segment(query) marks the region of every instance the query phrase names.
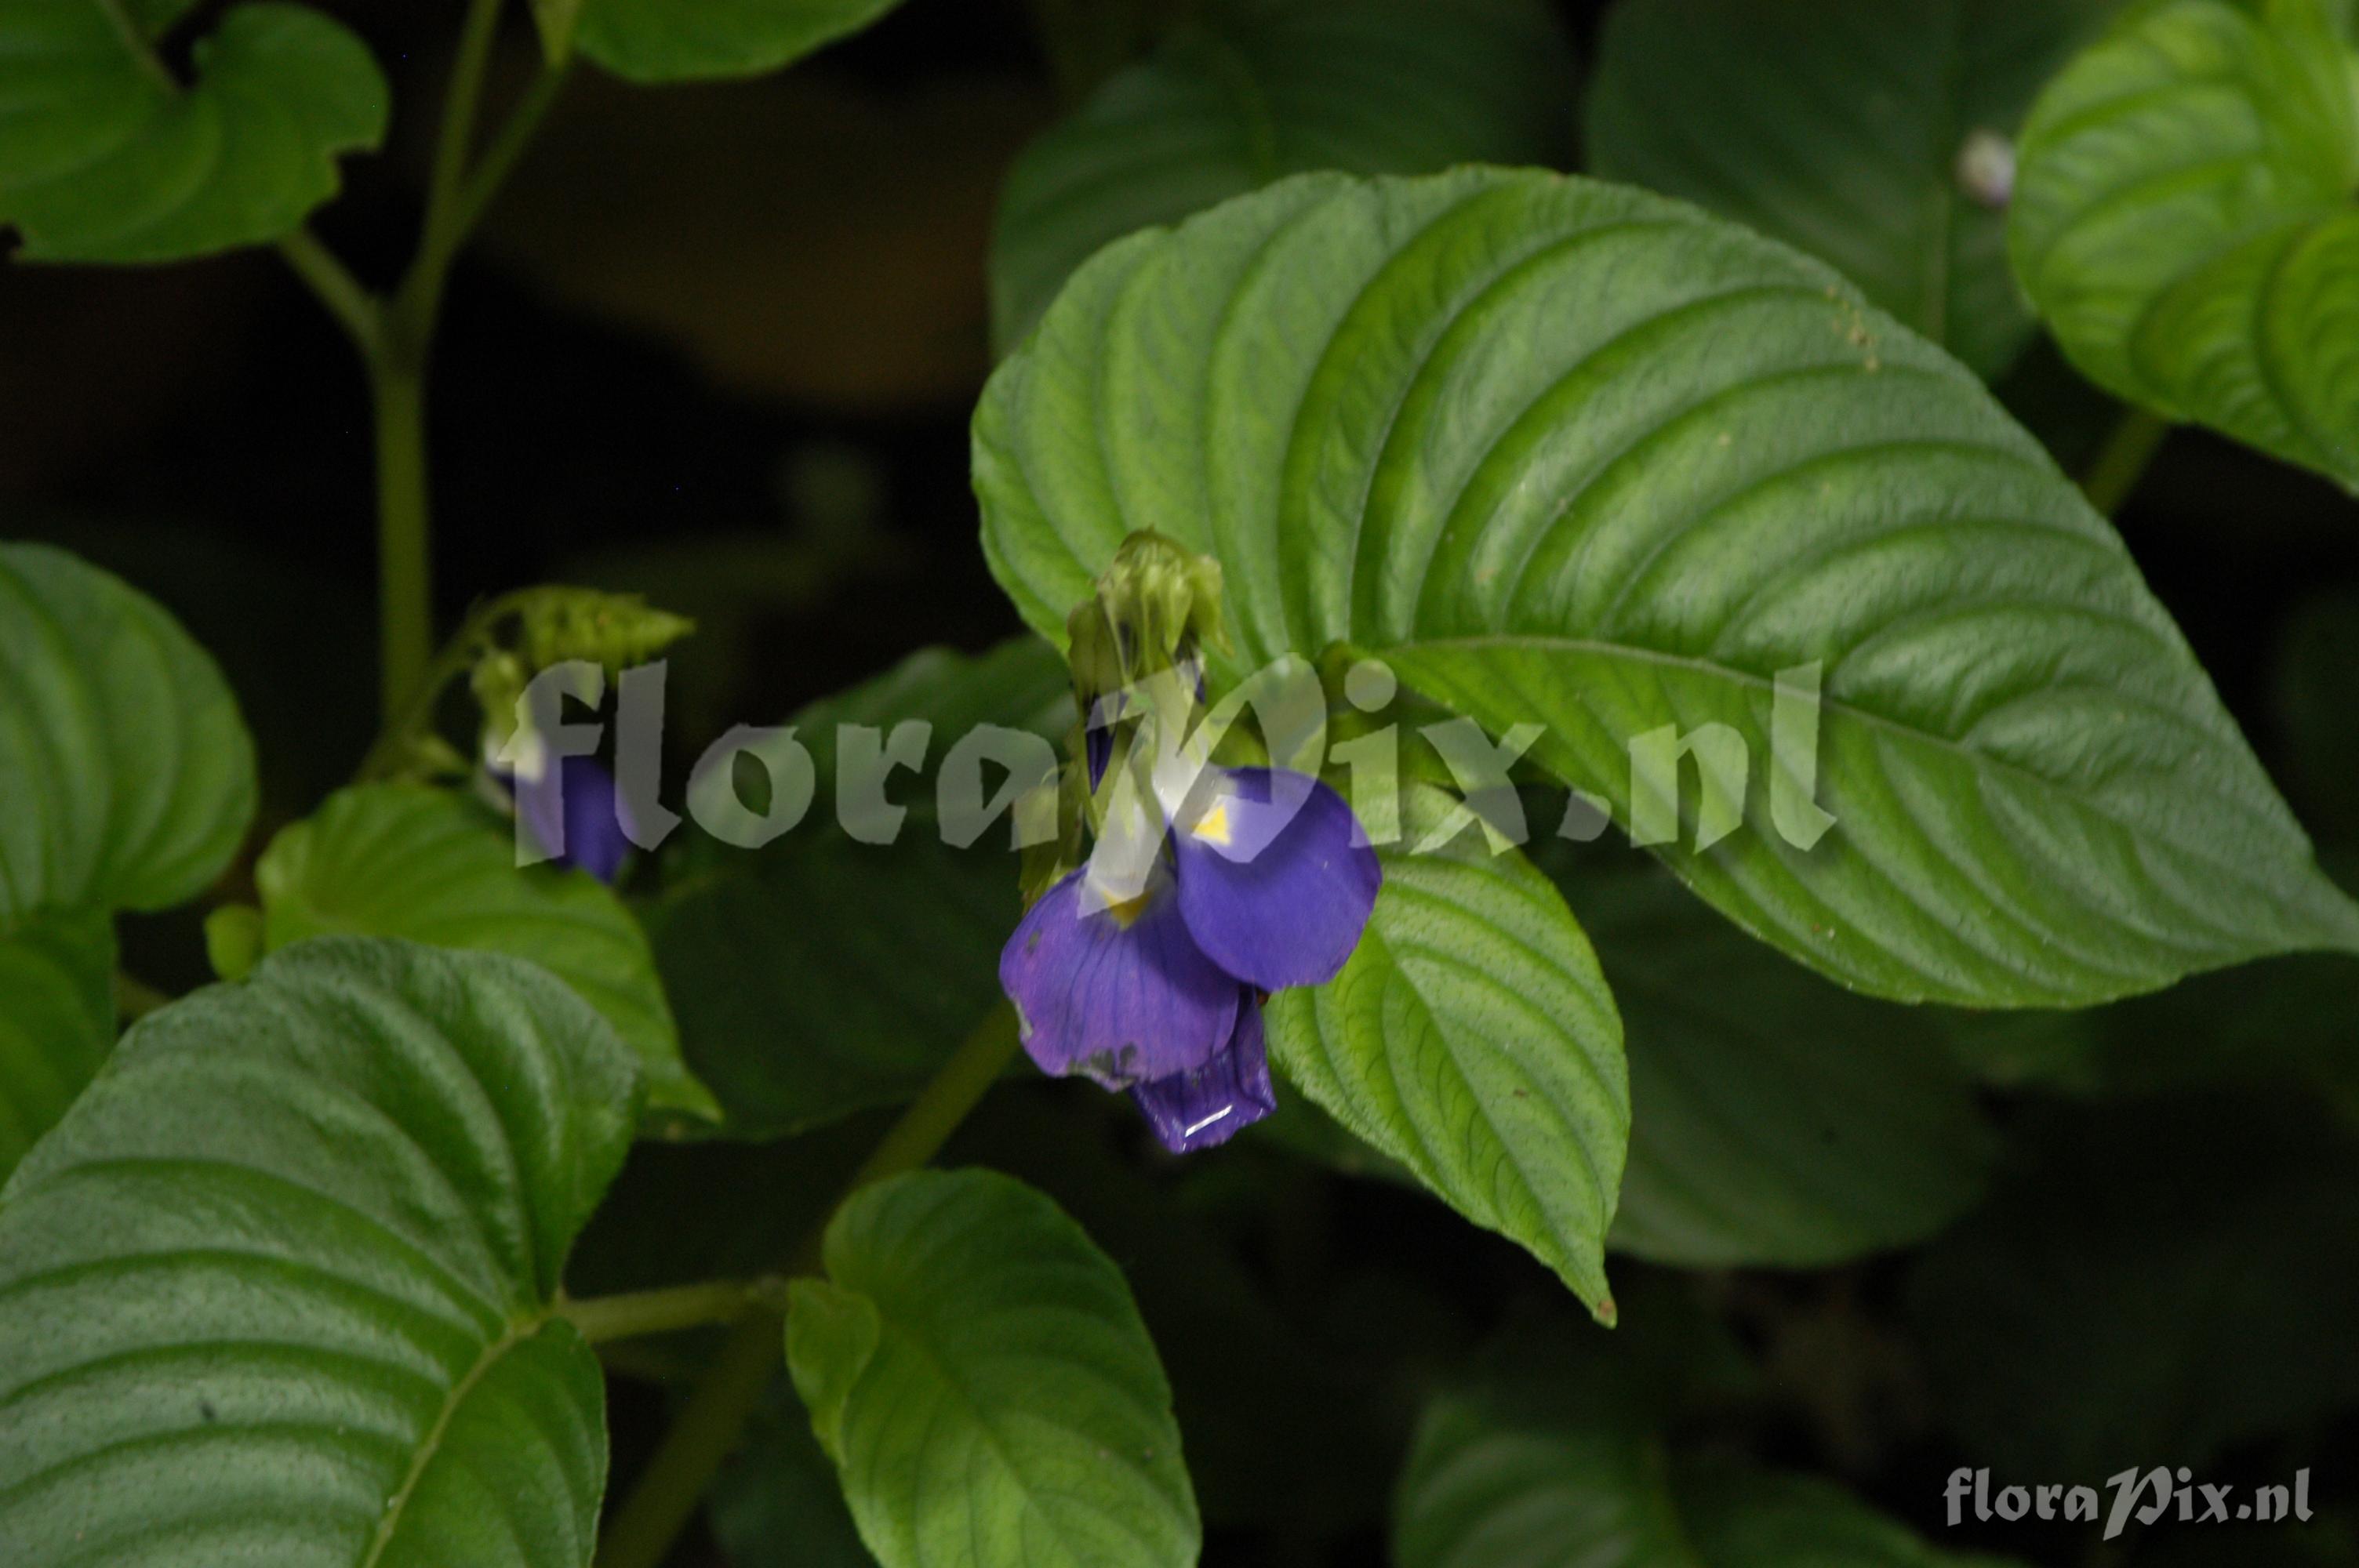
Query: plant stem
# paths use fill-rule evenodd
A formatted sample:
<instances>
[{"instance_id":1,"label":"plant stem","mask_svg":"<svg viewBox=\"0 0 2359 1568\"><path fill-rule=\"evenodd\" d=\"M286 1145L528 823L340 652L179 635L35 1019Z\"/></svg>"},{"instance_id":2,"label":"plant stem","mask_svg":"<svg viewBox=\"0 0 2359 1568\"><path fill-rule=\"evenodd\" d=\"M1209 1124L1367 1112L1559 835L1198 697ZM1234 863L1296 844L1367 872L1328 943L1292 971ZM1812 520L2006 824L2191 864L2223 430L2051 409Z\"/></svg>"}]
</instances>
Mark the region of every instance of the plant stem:
<instances>
[{"instance_id":1,"label":"plant stem","mask_svg":"<svg viewBox=\"0 0 2359 1568\"><path fill-rule=\"evenodd\" d=\"M564 64L550 65L534 81L492 138L451 206L450 243L455 246L473 232L486 208L519 160L543 119L557 101L568 78Z\"/></svg>"},{"instance_id":2,"label":"plant stem","mask_svg":"<svg viewBox=\"0 0 2359 1568\"><path fill-rule=\"evenodd\" d=\"M780 1286L777 1281L719 1281L564 1302L556 1312L592 1343L671 1332L691 1327L734 1323L773 1301Z\"/></svg>"},{"instance_id":3,"label":"plant stem","mask_svg":"<svg viewBox=\"0 0 2359 1568\"><path fill-rule=\"evenodd\" d=\"M2093 509L2110 518L2131 495L2171 430L2171 423L2144 408L2129 407L2105 439L2089 468L2081 486Z\"/></svg>"},{"instance_id":4,"label":"plant stem","mask_svg":"<svg viewBox=\"0 0 2359 1568\"><path fill-rule=\"evenodd\" d=\"M598 1554L597 1568L658 1568L737 1442L783 1360L783 1323L776 1310L762 1310L740 1319L681 1408L679 1416L612 1519ZM919 1166L930 1160L1016 1055L1018 1039L1012 1010L1003 1003L966 1039L886 1135L849 1182L835 1206L867 1185ZM786 1270L790 1276L811 1273L820 1266L824 1221L800 1244Z\"/></svg>"},{"instance_id":5,"label":"plant stem","mask_svg":"<svg viewBox=\"0 0 2359 1568\"><path fill-rule=\"evenodd\" d=\"M298 276L308 285L327 310L347 332L364 359L375 357L383 326L383 302L359 283L350 272L309 230L299 230L279 242L277 248Z\"/></svg>"}]
</instances>

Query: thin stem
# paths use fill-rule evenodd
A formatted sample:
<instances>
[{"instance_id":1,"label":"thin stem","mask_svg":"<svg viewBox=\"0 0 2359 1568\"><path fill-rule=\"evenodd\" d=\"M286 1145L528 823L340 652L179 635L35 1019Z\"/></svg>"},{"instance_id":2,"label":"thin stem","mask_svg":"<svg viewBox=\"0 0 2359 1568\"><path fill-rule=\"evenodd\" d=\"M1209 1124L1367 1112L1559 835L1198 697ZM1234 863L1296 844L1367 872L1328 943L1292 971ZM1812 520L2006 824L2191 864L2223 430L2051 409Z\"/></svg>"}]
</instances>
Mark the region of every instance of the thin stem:
<instances>
[{"instance_id":1,"label":"thin stem","mask_svg":"<svg viewBox=\"0 0 2359 1568\"><path fill-rule=\"evenodd\" d=\"M707 1325L734 1323L777 1299L780 1284L775 1281L720 1281L563 1302L556 1312L592 1344Z\"/></svg>"},{"instance_id":2,"label":"thin stem","mask_svg":"<svg viewBox=\"0 0 2359 1568\"><path fill-rule=\"evenodd\" d=\"M423 369L382 351L370 360L378 469L381 710L389 722L401 712L426 676L432 647L430 535Z\"/></svg>"},{"instance_id":3,"label":"thin stem","mask_svg":"<svg viewBox=\"0 0 2359 1568\"><path fill-rule=\"evenodd\" d=\"M470 234L517 162L563 89L569 75L564 66L559 63L545 70L520 98L491 141L452 205L448 243L455 247Z\"/></svg>"},{"instance_id":4,"label":"thin stem","mask_svg":"<svg viewBox=\"0 0 2359 1568\"><path fill-rule=\"evenodd\" d=\"M782 1318L767 1309L740 1319L683 1405L679 1416L614 1516L602 1543L596 1568L658 1568L737 1442L783 1360ZM1003 1003L955 1051L847 1184L842 1197L930 1160L1012 1060L1018 1046L1013 1011ZM819 1268L825 1222L801 1243L788 1266L789 1275L807 1274Z\"/></svg>"},{"instance_id":5,"label":"thin stem","mask_svg":"<svg viewBox=\"0 0 2359 1568\"><path fill-rule=\"evenodd\" d=\"M2131 495L2170 432L2171 423L2146 409L2135 407L2125 410L2092 462L2081 486L2093 509L2110 518Z\"/></svg>"},{"instance_id":6,"label":"thin stem","mask_svg":"<svg viewBox=\"0 0 2359 1568\"><path fill-rule=\"evenodd\" d=\"M359 283L341 261L307 230L299 230L278 242L280 254L353 340L364 359L375 356L382 331L383 302Z\"/></svg>"},{"instance_id":7,"label":"thin stem","mask_svg":"<svg viewBox=\"0 0 2359 1568\"><path fill-rule=\"evenodd\" d=\"M450 233L464 189L483 92L495 39L504 0L470 0L446 94L430 179L419 258L413 265L413 277L441 273L457 244ZM430 301L418 314L429 322L436 311Z\"/></svg>"},{"instance_id":8,"label":"thin stem","mask_svg":"<svg viewBox=\"0 0 2359 1568\"><path fill-rule=\"evenodd\" d=\"M167 992L125 971L118 970L114 977L113 989L119 1021L128 1023L169 1004L174 999Z\"/></svg>"},{"instance_id":9,"label":"thin stem","mask_svg":"<svg viewBox=\"0 0 2359 1568\"><path fill-rule=\"evenodd\" d=\"M356 782L369 783L389 776L408 760L410 743L431 725L438 698L449 683L464 673L485 646L495 627L506 617L520 612L540 589L525 589L500 595L475 609L416 683L397 711L389 717L359 771Z\"/></svg>"}]
</instances>

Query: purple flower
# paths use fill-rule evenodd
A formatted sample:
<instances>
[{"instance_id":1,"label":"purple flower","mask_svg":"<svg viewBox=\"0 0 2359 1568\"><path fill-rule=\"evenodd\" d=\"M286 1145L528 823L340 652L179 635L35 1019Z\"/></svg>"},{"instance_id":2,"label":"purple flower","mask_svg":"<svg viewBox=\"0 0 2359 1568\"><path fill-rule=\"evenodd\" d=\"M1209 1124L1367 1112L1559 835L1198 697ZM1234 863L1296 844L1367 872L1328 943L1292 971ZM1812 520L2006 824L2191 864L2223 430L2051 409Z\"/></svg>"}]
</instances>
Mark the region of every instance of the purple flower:
<instances>
[{"instance_id":1,"label":"purple flower","mask_svg":"<svg viewBox=\"0 0 2359 1568\"><path fill-rule=\"evenodd\" d=\"M1060 880L1027 913L1002 951L1000 983L1017 1009L1025 1048L1050 1076L1083 1075L1111 1089L1128 1089L1161 1141L1177 1153L1215 1145L1274 1109L1260 1010L1266 992L1332 979L1357 943L1382 881L1379 864L1343 797L1314 778L1289 770L1212 768L1169 828L1169 854L1158 856L1141 893L1117 902L1098 886L1088 866Z\"/></svg>"},{"instance_id":2,"label":"purple flower","mask_svg":"<svg viewBox=\"0 0 2359 1568\"><path fill-rule=\"evenodd\" d=\"M578 866L603 883L614 883L630 849L627 805L621 797L613 775L596 759L584 756L544 759L521 777L492 762L485 767L489 779L511 798L513 810L534 841L554 857L549 863L559 867Z\"/></svg>"}]
</instances>

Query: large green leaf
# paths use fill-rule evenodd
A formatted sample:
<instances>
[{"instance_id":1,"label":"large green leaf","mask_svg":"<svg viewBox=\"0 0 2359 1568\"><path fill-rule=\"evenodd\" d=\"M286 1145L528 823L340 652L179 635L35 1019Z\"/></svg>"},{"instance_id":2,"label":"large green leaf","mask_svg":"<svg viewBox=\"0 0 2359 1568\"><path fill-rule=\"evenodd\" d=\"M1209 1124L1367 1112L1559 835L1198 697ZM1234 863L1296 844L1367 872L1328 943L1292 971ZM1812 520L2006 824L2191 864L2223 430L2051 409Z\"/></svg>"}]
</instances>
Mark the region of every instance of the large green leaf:
<instances>
[{"instance_id":1,"label":"large green leaf","mask_svg":"<svg viewBox=\"0 0 2359 1568\"><path fill-rule=\"evenodd\" d=\"M184 87L159 60L155 47L196 0L0 0L0 219L19 228L27 258L108 262L162 262L277 239L299 228L309 212L338 189L337 156L379 146L387 123L389 90L364 45L342 26L308 6L273 3L236 5L193 49L194 82Z\"/></svg>"},{"instance_id":2,"label":"large green leaf","mask_svg":"<svg viewBox=\"0 0 2359 1568\"><path fill-rule=\"evenodd\" d=\"M717 1118L719 1105L682 1064L679 1038L646 934L616 896L584 871L543 865L518 867L512 838L489 812L463 796L421 785L385 784L351 788L331 797L313 816L281 831L256 864L267 950L323 935L393 936L443 946L503 954L537 963L564 981L600 1011L641 1060L649 1110Z\"/></svg>"},{"instance_id":3,"label":"large green leaf","mask_svg":"<svg viewBox=\"0 0 2359 1568\"><path fill-rule=\"evenodd\" d=\"M253 747L217 667L165 611L111 576L47 546L0 544L0 931L43 910L163 909L194 896L218 877L234 853L256 806Z\"/></svg>"},{"instance_id":4,"label":"large green leaf","mask_svg":"<svg viewBox=\"0 0 2359 1568\"><path fill-rule=\"evenodd\" d=\"M712 845L647 914L658 965L678 1012L687 1060L726 1108L728 1130L742 1136L779 1136L913 1095L998 1000L997 953L1021 914L1017 864L1003 824L963 849L942 841L934 810L936 768L953 742L981 722L1054 735L1072 722L1064 665L1047 645L1028 637L973 658L930 649L881 676L797 715L793 739L810 751L820 792L803 822L758 851ZM926 770L894 773L888 795L909 813L895 842L880 845L852 840L834 821L835 728L855 722L886 730L910 719L934 724Z\"/></svg>"},{"instance_id":5,"label":"large green leaf","mask_svg":"<svg viewBox=\"0 0 2359 1568\"><path fill-rule=\"evenodd\" d=\"M868 26L897 5L901 0L697 0L691 6L676 0L580 0L574 37L582 53L619 76L647 84L747 76L777 70Z\"/></svg>"},{"instance_id":6,"label":"large green leaf","mask_svg":"<svg viewBox=\"0 0 2359 1568\"><path fill-rule=\"evenodd\" d=\"M1223 560L1239 665L1345 642L1379 651L1410 686L1499 733L1539 722L1531 760L1630 816L1634 741L1670 726L1727 725L1749 761L1746 827L1704 853L1686 832L1661 849L1685 881L1747 929L1856 989L1973 1005L2085 1004L2278 949L2359 946L2359 912L2318 874L2302 835L2112 530L1962 365L1869 306L1824 266L1681 204L1574 178L1477 169L1409 181L1305 176L1109 249L1077 275L1030 343L995 374L976 419L973 460L991 565L1028 621L1051 637L1128 530L1149 525ZM1822 676L1817 799L1837 826L1818 844L1767 800L1771 774L1792 780L1805 736L1772 746L1777 680L1815 664Z\"/></svg>"},{"instance_id":7,"label":"large green leaf","mask_svg":"<svg viewBox=\"0 0 2359 1568\"><path fill-rule=\"evenodd\" d=\"M1006 348L1027 332L1074 268L1109 241L1149 225L1169 222L1288 175L1324 168L1365 174L1429 172L1461 163L1552 163L1563 153L1573 73L1570 53L1546 9L1532 0L1245 0L1172 36L1156 56L1110 79L1072 114L1039 136L1015 163L1002 194L990 264L995 339Z\"/></svg>"},{"instance_id":8,"label":"large green leaf","mask_svg":"<svg viewBox=\"0 0 2359 1568\"><path fill-rule=\"evenodd\" d=\"M2017 276L2071 360L2100 385L2173 418L2196 420L2359 490L2359 62L2315 0L2173 0L2142 6L2068 67L2040 97L2026 128L2008 242Z\"/></svg>"},{"instance_id":9,"label":"large green leaf","mask_svg":"<svg viewBox=\"0 0 2359 1568\"><path fill-rule=\"evenodd\" d=\"M1405 797L1402 845L1383 854L1385 880L1368 925L1341 975L1325 986L1279 992L1266 1011L1272 1060L1294 1085L1361 1138L1404 1165L1466 1217L1527 1247L1603 1320L1614 1316L1602 1256L1621 1177L1632 1112L1619 1018L1588 944L1553 885L1514 849L1494 858L1471 828L1434 853L1408 853L1442 824L1455 802L1427 787Z\"/></svg>"},{"instance_id":10,"label":"large green leaf","mask_svg":"<svg viewBox=\"0 0 2359 1568\"><path fill-rule=\"evenodd\" d=\"M1977 1459L2006 1474L2093 1485L2126 1467L2168 1463L2202 1468L2223 1449L2359 1402L2359 1162L2354 1130L2289 1095L2210 1089L2194 1095L2050 1112L2026 1130L2025 1157L1990 1204L1927 1255L1909 1289L1916 1331L1948 1417Z\"/></svg>"},{"instance_id":11,"label":"large green leaf","mask_svg":"<svg viewBox=\"0 0 2359 1568\"><path fill-rule=\"evenodd\" d=\"M586 1568L606 1465L602 1382L592 1353L552 1312L567 1249L630 1143L636 1097L633 1058L593 1011L552 979L514 960L339 938L272 957L245 984L212 988L147 1018L128 1034L102 1078L22 1163L0 1197L0 1500L13 1568L218 1568L232 1563L308 1568Z\"/></svg>"},{"instance_id":12,"label":"large green leaf","mask_svg":"<svg viewBox=\"0 0 2359 1568\"><path fill-rule=\"evenodd\" d=\"M1633 1113L1629 1156L1609 1245L1651 1260L1693 1267L1821 1265L1921 1239L1960 1215L1979 1196L1992 1146L1966 1076L1951 1058L1940 1015L1849 995L1719 921L1666 876L1573 871L1560 881L1593 939L1625 1024Z\"/></svg>"},{"instance_id":13,"label":"large green leaf","mask_svg":"<svg viewBox=\"0 0 2359 1568\"><path fill-rule=\"evenodd\" d=\"M1003 1175L973 1170L903 1175L849 1199L828 1227L824 1280L795 1282L787 1328L788 1364L821 1444L836 1462L859 1533L885 1568L1151 1568L1196 1563L1201 1535L1165 1377L1119 1271L1071 1219L1039 1194Z\"/></svg>"},{"instance_id":14,"label":"large green leaf","mask_svg":"<svg viewBox=\"0 0 2359 1568\"><path fill-rule=\"evenodd\" d=\"M2006 259L2003 192L1968 190L1960 166L1970 140L2012 137L2038 90L2119 0L1632 0L1609 9L1586 114L1587 148L1593 172L1690 200L1834 264L1875 302L1987 376L2005 369L2031 337L2035 323L2019 299Z\"/></svg>"},{"instance_id":15,"label":"large green leaf","mask_svg":"<svg viewBox=\"0 0 2359 1568\"><path fill-rule=\"evenodd\" d=\"M41 917L0 937L0 1177L5 1177L39 1137L52 1127L94 1075L114 1040L114 973L116 948L109 918L101 913Z\"/></svg>"},{"instance_id":16,"label":"large green leaf","mask_svg":"<svg viewBox=\"0 0 2359 1568\"><path fill-rule=\"evenodd\" d=\"M1396 1498L1391 1561L1399 1568L1567 1568L1573 1564L1636 1568L1930 1568L1995 1562L1940 1552L1832 1485L1802 1476L1757 1470L1723 1458L1671 1454L1660 1437L1626 1411L1603 1409L1592 1388L1567 1387L1520 1366L1439 1396L1427 1409Z\"/></svg>"}]
</instances>

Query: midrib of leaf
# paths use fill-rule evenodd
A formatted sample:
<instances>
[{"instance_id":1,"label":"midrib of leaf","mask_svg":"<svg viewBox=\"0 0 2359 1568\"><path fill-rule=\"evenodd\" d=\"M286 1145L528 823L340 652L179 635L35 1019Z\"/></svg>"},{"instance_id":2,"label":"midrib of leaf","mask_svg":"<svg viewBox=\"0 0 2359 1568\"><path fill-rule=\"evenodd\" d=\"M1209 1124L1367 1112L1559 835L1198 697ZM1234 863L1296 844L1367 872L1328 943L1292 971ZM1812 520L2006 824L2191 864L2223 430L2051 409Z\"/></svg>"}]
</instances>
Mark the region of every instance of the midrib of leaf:
<instances>
[{"instance_id":1,"label":"midrib of leaf","mask_svg":"<svg viewBox=\"0 0 2359 1568\"><path fill-rule=\"evenodd\" d=\"M117 35L127 52L148 76L175 96L181 92L181 85L155 53L147 38L136 24L120 0L92 0Z\"/></svg>"},{"instance_id":2,"label":"midrib of leaf","mask_svg":"<svg viewBox=\"0 0 2359 1568\"><path fill-rule=\"evenodd\" d=\"M449 1391L432 1425L420 1440L406 1477L388 1501L375 1537L357 1568L376 1568L397 1536L408 1502L439 1454L451 1421L483 1378L514 1347L540 1332L556 1315L554 1309L548 1308L511 1322L506 1333L487 1345L473 1365Z\"/></svg>"},{"instance_id":3,"label":"midrib of leaf","mask_svg":"<svg viewBox=\"0 0 2359 1568\"><path fill-rule=\"evenodd\" d=\"M1774 691L1773 680L1708 659L1603 641L1536 633L1502 633L1448 638L1419 638L1368 650L1379 657L1387 651L1416 652L1495 647L1515 651L1563 652L1684 669L1760 691ZM2066 798L2135 838L2144 838L2147 830L2107 811L2095 801L2017 762L1976 749L1963 742L1822 693L1820 709L1895 736L1907 742L1937 749L1962 760L1970 767L2016 777ZM2208 839L2203 846L2174 842L2174 848L2241 881L2236 865L2210 852ZM2359 915L2345 912L2343 940L2353 951L2359 951Z\"/></svg>"}]
</instances>

